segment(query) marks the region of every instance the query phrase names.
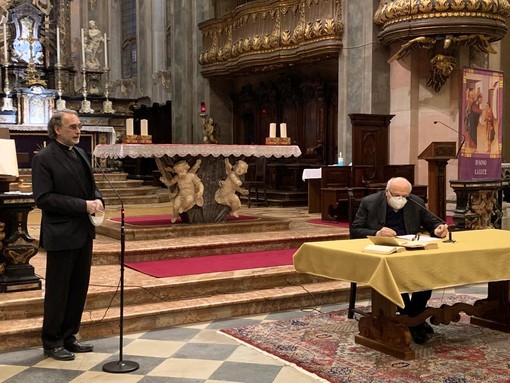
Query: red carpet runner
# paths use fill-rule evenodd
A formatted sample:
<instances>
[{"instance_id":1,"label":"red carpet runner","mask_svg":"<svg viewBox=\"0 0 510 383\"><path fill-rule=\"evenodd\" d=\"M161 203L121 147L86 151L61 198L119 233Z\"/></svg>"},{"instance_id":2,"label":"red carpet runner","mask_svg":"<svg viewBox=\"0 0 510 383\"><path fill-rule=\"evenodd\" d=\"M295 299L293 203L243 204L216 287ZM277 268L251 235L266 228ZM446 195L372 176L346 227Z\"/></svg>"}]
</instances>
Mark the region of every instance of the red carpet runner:
<instances>
[{"instance_id":1,"label":"red carpet runner","mask_svg":"<svg viewBox=\"0 0 510 383\"><path fill-rule=\"evenodd\" d=\"M277 250L243 253L207 256L181 259L144 262L136 262L126 263L125 265L142 273L158 278L218 272L279 266L288 265L293 265L292 258L297 249L284 249Z\"/></svg>"},{"instance_id":2,"label":"red carpet runner","mask_svg":"<svg viewBox=\"0 0 510 383\"><path fill-rule=\"evenodd\" d=\"M171 225L172 214L163 214L161 215L145 215L141 216L125 217L125 224L133 225L148 226L167 225ZM228 217L226 222L237 221L254 220L258 217L250 216L240 216L238 217ZM122 218L118 217L109 219L115 222L120 222ZM181 218L178 218L174 224L183 224Z\"/></svg>"}]
</instances>

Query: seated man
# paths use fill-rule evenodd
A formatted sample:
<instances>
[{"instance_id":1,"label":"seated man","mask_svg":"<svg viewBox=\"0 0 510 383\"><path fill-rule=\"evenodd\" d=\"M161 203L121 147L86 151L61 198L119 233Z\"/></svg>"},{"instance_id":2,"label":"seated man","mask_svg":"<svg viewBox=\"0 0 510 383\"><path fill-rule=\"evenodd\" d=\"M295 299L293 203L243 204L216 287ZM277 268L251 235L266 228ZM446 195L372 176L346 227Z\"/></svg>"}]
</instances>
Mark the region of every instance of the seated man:
<instances>
[{"instance_id":1,"label":"seated man","mask_svg":"<svg viewBox=\"0 0 510 383\"><path fill-rule=\"evenodd\" d=\"M364 238L368 236L393 236L419 233L423 229L433 236L444 238L448 232L448 226L426 209L423 199L415 195L411 194L412 186L407 179L400 177L389 179L385 190L364 197L357 212L351 228L351 238ZM412 299L407 293L402 295L405 305L404 309L399 308L399 312L413 317L418 315L424 311L432 292L428 291L412 292ZM421 325L409 329L414 341L419 344L425 343L431 336L433 329L424 321Z\"/></svg>"}]
</instances>

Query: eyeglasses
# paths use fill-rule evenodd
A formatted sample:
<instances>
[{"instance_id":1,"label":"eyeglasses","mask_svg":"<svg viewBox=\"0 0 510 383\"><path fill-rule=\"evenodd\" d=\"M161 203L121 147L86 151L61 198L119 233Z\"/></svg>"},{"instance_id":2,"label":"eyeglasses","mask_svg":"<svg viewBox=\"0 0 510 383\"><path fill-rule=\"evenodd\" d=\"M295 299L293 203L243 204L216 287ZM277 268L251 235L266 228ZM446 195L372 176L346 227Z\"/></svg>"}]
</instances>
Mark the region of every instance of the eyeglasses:
<instances>
[{"instance_id":1,"label":"eyeglasses","mask_svg":"<svg viewBox=\"0 0 510 383\"><path fill-rule=\"evenodd\" d=\"M388 189L388 194L389 192L390 196L395 197L402 197L407 199L410 196L408 195L397 195L393 193L389 190Z\"/></svg>"},{"instance_id":2,"label":"eyeglasses","mask_svg":"<svg viewBox=\"0 0 510 383\"><path fill-rule=\"evenodd\" d=\"M82 124L75 124L65 125L63 124L60 126L68 128L72 130L76 130L80 129L81 131L82 127Z\"/></svg>"}]
</instances>

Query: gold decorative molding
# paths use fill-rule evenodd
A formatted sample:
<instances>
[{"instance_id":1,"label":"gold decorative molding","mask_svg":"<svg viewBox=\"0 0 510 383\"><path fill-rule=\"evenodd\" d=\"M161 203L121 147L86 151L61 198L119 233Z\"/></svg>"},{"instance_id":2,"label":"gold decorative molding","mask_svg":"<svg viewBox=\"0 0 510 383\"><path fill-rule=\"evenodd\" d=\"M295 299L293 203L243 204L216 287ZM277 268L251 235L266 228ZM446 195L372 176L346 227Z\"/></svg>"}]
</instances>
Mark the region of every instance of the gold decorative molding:
<instances>
[{"instance_id":1,"label":"gold decorative molding","mask_svg":"<svg viewBox=\"0 0 510 383\"><path fill-rule=\"evenodd\" d=\"M379 39L383 44L401 43L401 48L390 58L389 62L401 59L416 49L429 49L431 53L431 72L426 85L432 87L436 92L440 90L456 66L456 49L461 46L467 46L484 53L497 53L490 43L502 39L507 31L506 20L510 15L510 0L381 0L374 16L374 22L380 26Z\"/></svg>"},{"instance_id":2,"label":"gold decorative molding","mask_svg":"<svg viewBox=\"0 0 510 383\"><path fill-rule=\"evenodd\" d=\"M203 50L199 58L203 76L219 76L240 73L265 71L306 62L311 62L338 56L342 47L341 39L343 31L341 0L275 0L267 1L257 0L237 8L232 12L220 18L211 19L198 24L202 34Z\"/></svg>"}]
</instances>

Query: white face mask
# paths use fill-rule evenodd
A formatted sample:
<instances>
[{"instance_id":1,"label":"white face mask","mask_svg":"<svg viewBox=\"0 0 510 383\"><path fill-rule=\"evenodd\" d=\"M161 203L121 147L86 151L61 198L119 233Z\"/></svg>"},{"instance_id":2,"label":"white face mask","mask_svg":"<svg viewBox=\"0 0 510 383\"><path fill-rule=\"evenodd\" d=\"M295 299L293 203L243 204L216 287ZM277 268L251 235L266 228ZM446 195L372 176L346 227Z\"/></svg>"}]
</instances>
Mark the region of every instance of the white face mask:
<instances>
[{"instance_id":1,"label":"white face mask","mask_svg":"<svg viewBox=\"0 0 510 383\"><path fill-rule=\"evenodd\" d=\"M388 201L388 203L393 209L398 210L402 209L405 205L407 203L407 199L405 197L401 196L391 196Z\"/></svg>"},{"instance_id":2,"label":"white face mask","mask_svg":"<svg viewBox=\"0 0 510 383\"><path fill-rule=\"evenodd\" d=\"M93 214L95 215L89 214L89 216L90 222L95 226L101 226L104 220L105 214L104 210L100 210L102 211L95 211L97 212Z\"/></svg>"}]
</instances>

